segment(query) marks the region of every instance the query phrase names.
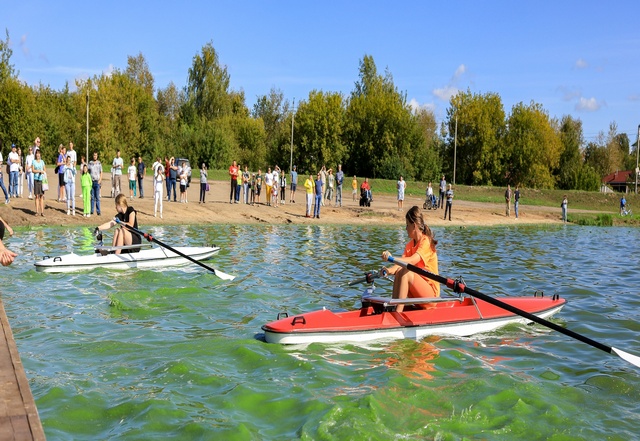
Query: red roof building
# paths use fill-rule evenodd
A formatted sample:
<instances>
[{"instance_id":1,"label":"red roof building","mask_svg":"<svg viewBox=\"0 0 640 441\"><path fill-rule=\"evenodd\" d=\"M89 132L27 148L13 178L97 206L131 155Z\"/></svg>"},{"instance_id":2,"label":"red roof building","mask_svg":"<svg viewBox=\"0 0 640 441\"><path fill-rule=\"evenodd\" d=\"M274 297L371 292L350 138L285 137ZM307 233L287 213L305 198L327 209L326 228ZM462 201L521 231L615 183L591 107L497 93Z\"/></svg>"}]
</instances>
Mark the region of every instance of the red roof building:
<instances>
[{"instance_id":1,"label":"red roof building","mask_svg":"<svg viewBox=\"0 0 640 441\"><path fill-rule=\"evenodd\" d=\"M626 193L630 192L632 187L635 182L635 172L632 170L628 170L626 171L617 171L606 176L602 180L603 184L609 186L615 191Z\"/></svg>"}]
</instances>

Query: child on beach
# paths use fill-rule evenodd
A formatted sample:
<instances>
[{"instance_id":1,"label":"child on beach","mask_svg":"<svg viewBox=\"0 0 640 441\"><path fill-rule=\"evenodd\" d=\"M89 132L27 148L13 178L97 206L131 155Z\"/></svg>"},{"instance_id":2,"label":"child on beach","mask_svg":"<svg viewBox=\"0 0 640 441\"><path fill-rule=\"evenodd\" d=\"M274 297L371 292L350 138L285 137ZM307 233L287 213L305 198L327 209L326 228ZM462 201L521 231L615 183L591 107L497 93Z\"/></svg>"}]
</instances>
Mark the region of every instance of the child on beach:
<instances>
[{"instance_id":1,"label":"child on beach","mask_svg":"<svg viewBox=\"0 0 640 441\"><path fill-rule=\"evenodd\" d=\"M279 186L278 185L277 183L274 183L271 190L272 190L272 197L273 205L274 207L278 207L278 198L277 200Z\"/></svg>"},{"instance_id":2,"label":"child on beach","mask_svg":"<svg viewBox=\"0 0 640 441\"><path fill-rule=\"evenodd\" d=\"M83 204L83 212L84 217L90 217L91 203L91 192L93 184L91 176L88 171L88 167L85 162L82 166L81 185Z\"/></svg>"}]
</instances>

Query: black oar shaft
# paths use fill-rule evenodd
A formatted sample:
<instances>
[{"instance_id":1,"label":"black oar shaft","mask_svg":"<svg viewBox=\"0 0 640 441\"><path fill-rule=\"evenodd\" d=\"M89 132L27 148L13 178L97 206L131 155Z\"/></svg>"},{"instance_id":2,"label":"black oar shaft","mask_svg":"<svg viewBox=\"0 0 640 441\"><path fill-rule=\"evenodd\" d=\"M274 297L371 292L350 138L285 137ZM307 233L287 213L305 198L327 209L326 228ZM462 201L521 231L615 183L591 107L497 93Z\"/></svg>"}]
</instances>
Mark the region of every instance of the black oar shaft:
<instances>
[{"instance_id":1,"label":"black oar shaft","mask_svg":"<svg viewBox=\"0 0 640 441\"><path fill-rule=\"evenodd\" d=\"M445 285L456 292L465 293L486 302L528 319L534 322L549 328L608 353L612 355L612 347L608 346L596 341L544 319L508 304L490 296L484 294L468 287L464 284L449 278L444 277L430 272L424 269L411 264L396 261L390 257L390 261L405 267L411 271Z\"/></svg>"}]
</instances>

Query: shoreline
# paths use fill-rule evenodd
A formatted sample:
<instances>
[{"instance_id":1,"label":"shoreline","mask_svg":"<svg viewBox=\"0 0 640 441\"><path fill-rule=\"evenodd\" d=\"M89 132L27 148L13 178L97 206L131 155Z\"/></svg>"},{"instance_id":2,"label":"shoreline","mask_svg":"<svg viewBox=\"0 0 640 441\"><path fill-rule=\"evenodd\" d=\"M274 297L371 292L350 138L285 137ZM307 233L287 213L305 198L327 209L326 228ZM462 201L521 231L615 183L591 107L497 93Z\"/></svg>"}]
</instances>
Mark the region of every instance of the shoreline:
<instances>
[{"instance_id":1,"label":"shoreline","mask_svg":"<svg viewBox=\"0 0 640 441\"><path fill-rule=\"evenodd\" d=\"M373 195L372 207L359 207L359 198L353 202L351 189L343 189L343 207L334 207L335 199L321 208L320 219L305 218L305 193L298 188L295 197L295 203L289 203L289 188L286 192L285 204L278 207L266 206L264 191L261 197L261 203L254 206L241 203L229 204L230 183L226 181L209 181L210 191L205 194L205 204L199 204L200 183L193 181L187 192L189 203L168 202L164 193L163 206L163 218L155 217L151 178L147 176L144 185L145 195L142 199L138 197L128 201L138 212L138 222L142 229L147 225L249 224L281 224L364 225L368 224L403 225L405 212L414 205L422 206L425 199L406 195L402 210L398 209L396 197L391 195ZM35 216L35 201L29 199L25 181L23 198L14 198L0 209L0 216L13 228L41 226L80 226L95 227L115 215L116 211L110 189L103 184L101 194L101 216L82 217L83 204L78 178L76 188L76 216L66 216L66 203L56 201L57 189L52 186L45 194L45 217ZM560 208L520 205L520 219L515 218L513 205L511 211L511 217L506 217L504 204L459 201L453 200L452 221L443 219L444 209L422 211L428 226L454 226L458 227L516 225L562 224ZM52 171L48 171L49 182L58 182ZM127 177L123 181L124 193L129 195ZM106 179L110 179L110 174L105 174Z\"/></svg>"}]
</instances>

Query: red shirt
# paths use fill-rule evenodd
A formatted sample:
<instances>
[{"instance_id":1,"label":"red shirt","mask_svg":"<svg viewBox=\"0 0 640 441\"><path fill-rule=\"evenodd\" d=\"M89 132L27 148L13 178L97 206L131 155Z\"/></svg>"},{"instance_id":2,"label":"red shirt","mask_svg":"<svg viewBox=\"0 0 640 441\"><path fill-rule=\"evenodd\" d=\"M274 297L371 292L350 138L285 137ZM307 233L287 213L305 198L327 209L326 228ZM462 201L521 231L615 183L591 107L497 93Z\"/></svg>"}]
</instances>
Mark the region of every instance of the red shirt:
<instances>
[{"instance_id":1,"label":"red shirt","mask_svg":"<svg viewBox=\"0 0 640 441\"><path fill-rule=\"evenodd\" d=\"M238 167L233 165L232 164L229 168L229 174L232 178L237 179L238 171Z\"/></svg>"}]
</instances>

